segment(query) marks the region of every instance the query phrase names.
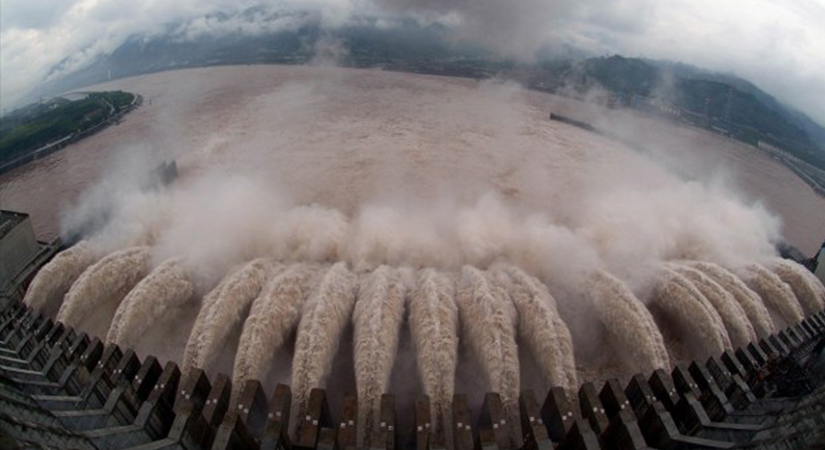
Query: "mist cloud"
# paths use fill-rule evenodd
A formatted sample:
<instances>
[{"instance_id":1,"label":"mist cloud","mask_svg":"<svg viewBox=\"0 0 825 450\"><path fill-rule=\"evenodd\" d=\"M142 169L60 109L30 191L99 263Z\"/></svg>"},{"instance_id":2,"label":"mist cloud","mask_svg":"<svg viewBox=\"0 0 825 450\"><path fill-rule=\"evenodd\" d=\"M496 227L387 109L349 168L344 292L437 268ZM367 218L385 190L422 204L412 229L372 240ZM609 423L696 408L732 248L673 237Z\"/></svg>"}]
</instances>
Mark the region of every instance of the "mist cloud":
<instances>
[{"instance_id":1,"label":"mist cloud","mask_svg":"<svg viewBox=\"0 0 825 450\"><path fill-rule=\"evenodd\" d=\"M746 79L791 105L802 110L821 123L825 121L825 54L825 4L814 2L785 2L773 0L742 1L682 0L659 2L648 0L529 0L514 2L491 0L459 0L447 2L436 0L375 0L384 10L427 17L449 18L460 37L479 43L506 56L529 61L538 49L568 46L597 55L617 53L630 56L679 61L714 70L731 72Z\"/></svg>"},{"instance_id":2,"label":"mist cloud","mask_svg":"<svg viewBox=\"0 0 825 450\"><path fill-rule=\"evenodd\" d=\"M235 33L257 35L295 28L305 20L318 20L326 29L344 25L362 15L381 17L382 26L393 22L385 18L408 17L444 24L454 31L455 38L477 43L505 57L530 61L538 49L570 46L597 55L611 53L680 61L720 71L727 71L743 77L823 123L825 118L825 56L825 6L815 2L783 2L772 0L714 2L710 0L658 2L647 0L526 0L512 3L498 0L308 0L277 2L213 0L150 1L88 0L34 2L5 0L0 7L0 100L7 109L39 83L80 69L100 56L108 54L131 37L144 37L167 33L176 39L193 39ZM255 12L243 14L255 6Z\"/></svg>"}]
</instances>

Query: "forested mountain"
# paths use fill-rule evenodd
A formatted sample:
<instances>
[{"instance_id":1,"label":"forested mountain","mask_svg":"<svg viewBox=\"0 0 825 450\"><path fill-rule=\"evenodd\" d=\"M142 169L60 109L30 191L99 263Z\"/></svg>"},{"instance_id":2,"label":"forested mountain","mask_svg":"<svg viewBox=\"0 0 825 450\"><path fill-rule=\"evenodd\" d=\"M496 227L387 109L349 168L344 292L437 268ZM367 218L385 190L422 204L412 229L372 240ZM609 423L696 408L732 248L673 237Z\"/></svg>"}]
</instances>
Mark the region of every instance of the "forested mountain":
<instances>
[{"instance_id":1,"label":"forested mountain","mask_svg":"<svg viewBox=\"0 0 825 450\"><path fill-rule=\"evenodd\" d=\"M598 91L611 106L644 109L653 113L676 112L681 119L698 126L703 126L755 145L761 142L784 149L813 164L825 169L825 129L802 113L789 108L748 81L730 75L711 72L685 64L614 56L588 58L570 49L563 58L553 53L540 53L539 61L528 64L506 60L451 39L448 30L438 25L420 25L414 22L400 22L388 27L378 25L375 19L364 19L357 24L338 28L334 31L324 30L317 21L305 17L296 21L299 25L253 34L234 32L206 33L190 36L171 25L167 33L157 33L151 36L134 36L108 56L98 58L81 70L56 77L33 94L30 100L114 78L180 68L235 64L303 64L313 61L326 44L339 47L339 54L334 55L336 64L359 67L379 67L383 69L477 78L497 77L516 80L531 88L591 99L587 94ZM217 17L212 20L217 24L238 18ZM64 69L59 63L52 71L57 74Z\"/></svg>"}]
</instances>

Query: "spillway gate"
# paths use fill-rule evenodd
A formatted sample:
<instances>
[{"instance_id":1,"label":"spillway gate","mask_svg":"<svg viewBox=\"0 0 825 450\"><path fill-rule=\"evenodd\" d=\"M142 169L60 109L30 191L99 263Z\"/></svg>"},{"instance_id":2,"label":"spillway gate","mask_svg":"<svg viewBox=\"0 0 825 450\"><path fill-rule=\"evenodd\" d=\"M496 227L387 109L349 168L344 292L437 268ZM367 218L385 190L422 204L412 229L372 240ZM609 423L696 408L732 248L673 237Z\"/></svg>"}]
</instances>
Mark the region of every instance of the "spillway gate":
<instances>
[{"instance_id":1,"label":"spillway gate","mask_svg":"<svg viewBox=\"0 0 825 450\"><path fill-rule=\"evenodd\" d=\"M625 387L611 379L602 386L584 383L574 399L557 387L544 394L525 389L519 399L521 423L509 423L497 393L487 393L480 411L470 412L467 395L455 395L447 418L431 424L430 403L424 396L415 404L413 429L398 429L394 395L386 394L382 397L380 423L365 446L384 449L532 449L583 450L696 449L789 449L822 448L825 443L825 311L767 338L710 359L676 366L670 373L660 369L651 374L636 374ZM331 417L324 389L313 389L305 415L291 419L291 388L280 384L269 398L255 379L242 386L239 405L230 409L231 379L222 375L212 379L199 369L185 382L175 362L163 364L154 357L139 358L132 349L123 349L43 316L12 299L0 308L0 448L117 449L255 450L288 449L357 449L357 397L346 397L339 417Z\"/></svg>"}]
</instances>

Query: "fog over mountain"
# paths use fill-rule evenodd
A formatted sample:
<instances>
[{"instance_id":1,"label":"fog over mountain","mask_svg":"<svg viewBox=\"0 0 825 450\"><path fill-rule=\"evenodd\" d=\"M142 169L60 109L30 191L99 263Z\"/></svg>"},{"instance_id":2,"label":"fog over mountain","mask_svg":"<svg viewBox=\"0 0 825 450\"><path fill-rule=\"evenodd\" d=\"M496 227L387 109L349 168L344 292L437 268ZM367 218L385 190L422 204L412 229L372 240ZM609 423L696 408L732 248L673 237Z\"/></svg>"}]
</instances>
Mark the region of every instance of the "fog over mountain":
<instances>
[{"instance_id":1,"label":"fog over mountain","mask_svg":"<svg viewBox=\"0 0 825 450\"><path fill-rule=\"evenodd\" d=\"M246 64L290 64L335 65L454 76L478 79L496 78L516 81L528 88L575 97L598 103L618 102L623 106L660 114L670 108L679 108L681 120L719 131L753 145L761 141L780 147L817 166L825 168L825 129L807 116L748 81L727 73L711 71L689 65L650 59L596 56L574 45L541 45L530 60L487 44L483 39L460 39L456 26L442 21L425 21L399 17L362 16L331 26L321 12L272 10L264 7L253 7L236 14L216 13L198 20L174 22L153 34L133 35L111 52L100 54L80 66L74 57L66 57L52 67L46 81L20 101L24 103L104 81L142 74L185 68Z\"/></svg>"},{"instance_id":2,"label":"fog over mountain","mask_svg":"<svg viewBox=\"0 0 825 450\"><path fill-rule=\"evenodd\" d=\"M88 0L32 2L5 0L0 7L0 96L4 109L16 106L44 82L57 80L103 59L128 43L149 43L160 37L173 41L191 43L196 50L202 41L242 36L265 41L267 36L313 24L328 32L354 26L368 26L379 31L400 27L400 32L412 22L424 28L440 27L446 43L481 47L497 57L523 62L535 61L537 55L580 54L596 56L614 54L680 61L717 71L730 72L745 79L820 123L825 122L825 81L825 33L820 25L825 21L825 6L815 2L792 3L766 0L743 2L677 1L664 3L645 0L606 1L532 0L515 3L486 0L464 0L445 2L430 0L303 0L288 2L229 1L225 0L162 2L92 1Z\"/></svg>"}]
</instances>

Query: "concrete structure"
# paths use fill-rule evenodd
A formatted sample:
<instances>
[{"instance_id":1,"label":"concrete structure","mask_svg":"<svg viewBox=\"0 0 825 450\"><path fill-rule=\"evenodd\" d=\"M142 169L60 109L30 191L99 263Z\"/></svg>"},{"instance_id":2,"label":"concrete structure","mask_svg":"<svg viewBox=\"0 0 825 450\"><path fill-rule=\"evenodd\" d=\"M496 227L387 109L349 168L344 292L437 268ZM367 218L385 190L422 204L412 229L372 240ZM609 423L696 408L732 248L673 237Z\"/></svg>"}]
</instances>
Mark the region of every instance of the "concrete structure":
<instances>
[{"instance_id":1,"label":"concrete structure","mask_svg":"<svg viewBox=\"0 0 825 450\"><path fill-rule=\"evenodd\" d=\"M415 404L414 429L399 429L394 396L386 393L381 400L380 423L361 448L457 449L639 450L652 449L786 449L821 448L825 442L825 311L772 336L702 362L634 376L625 387L611 379L600 388L586 382L575 397L556 387L542 401L532 390L522 391L519 401L520 423L511 422L497 393L486 394L481 410L471 414L466 394L454 395L449 422L440 417L433 423L428 399L423 397ZM120 348L50 320L16 301L0 308L0 447L9 448L174 450L353 449L357 447L357 397L347 397L337 419L331 416L324 389L313 389L303 416L291 419L291 388L280 384L268 399L259 381L251 380L239 389L238 405L230 405L231 380L223 374L211 380L200 369L184 380L174 361L162 366L152 355L140 360L133 350Z\"/></svg>"},{"instance_id":2,"label":"concrete structure","mask_svg":"<svg viewBox=\"0 0 825 450\"><path fill-rule=\"evenodd\" d=\"M397 415L395 396L389 392L381 397L380 422L360 448L402 449L617 450L672 449L796 449L825 447L825 310L771 336L708 359L632 377L625 387L613 378L600 387L587 381L575 395L555 387L543 397L531 390L522 391L519 400L520 423L511 420L498 393L487 393L480 411L470 411L467 395L455 394L451 406L433 420L429 399L423 395L415 404L412 429L398 429L407 417ZM198 368L185 380L174 361L163 365L152 355L141 360L132 349L120 348L50 319L20 303L19 296L0 298L0 449L38 448L105 450L196 450L355 449L358 445L358 398L349 394L336 418L331 414L325 390L314 388L301 417L293 418L290 386L278 385L270 398L256 379L238 387L238 404L230 405L231 379L223 374L211 380ZM26 214L2 212L0 242L4 242L3 273L10 273L16 293L57 247L36 242ZM825 267L825 252L820 253L820 271Z\"/></svg>"},{"instance_id":3,"label":"concrete structure","mask_svg":"<svg viewBox=\"0 0 825 450\"><path fill-rule=\"evenodd\" d=\"M55 254L59 246L59 241L48 244L37 241L28 214L0 210L0 296L18 298L22 295L23 290L37 269Z\"/></svg>"},{"instance_id":4,"label":"concrete structure","mask_svg":"<svg viewBox=\"0 0 825 450\"><path fill-rule=\"evenodd\" d=\"M38 252L38 246L29 217L24 214L7 211L0 211L0 286L6 286L15 278L20 268L26 265Z\"/></svg>"}]
</instances>

